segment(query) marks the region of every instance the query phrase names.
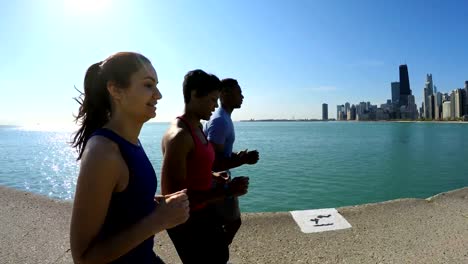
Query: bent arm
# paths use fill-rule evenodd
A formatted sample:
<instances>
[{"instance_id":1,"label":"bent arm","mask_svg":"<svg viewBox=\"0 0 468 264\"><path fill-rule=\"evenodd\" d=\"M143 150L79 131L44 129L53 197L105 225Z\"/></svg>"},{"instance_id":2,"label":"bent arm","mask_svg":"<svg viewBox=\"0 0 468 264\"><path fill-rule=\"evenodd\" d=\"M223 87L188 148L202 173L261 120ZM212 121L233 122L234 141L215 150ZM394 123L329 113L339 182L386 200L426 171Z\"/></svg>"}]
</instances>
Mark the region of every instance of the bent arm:
<instances>
[{"instance_id":1,"label":"bent arm","mask_svg":"<svg viewBox=\"0 0 468 264\"><path fill-rule=\"evenodd\" d=\"M165 229L163 220L159 217L154 217L155 214L151 214L130 227L117 234L107 237L102 237L100 233L107 214L112 194L117 186L118 180L123 171L128 174L127 169L118 149L108 143L101 144L93 139L89 143L89 148L84 153L80 169L74 201L71 223L70 232L71 253L75 263L106 263L114 260L125 254L145 240L156 233Z\"/></svg>"},{"instance_id":2,"label":"bent arm","mask_svg":"<svg viewBox=\"0 0 468 264\"><path fill-rule=\"evenodd\" d=\"M232 153L228 158L224 152L225 150L226 134L228 130L228 125L226 120L222 118L213 118L207 125L205 132L209 141L213 145L216 155L215 161L212 169L217 172L227 170L238 167L244 164L243 162L236 153Z\"/></svg>"},{"instance_id":3,"label":"bent arm","mask_svg":"<svg viewBox=\"0 0 468 264\"><path fill-rule=\"evenodd\" d=\"M245 164L245 161L239 157L240 156L236 153L232 153L230 157L226 157L224 154L224 144L217 144L211 141L210 141L213 146L215 150L216 156L215 161L213 165L213 171L217 172L222 171L228 170L241 166Z\"/></svg>"}]
</instances>

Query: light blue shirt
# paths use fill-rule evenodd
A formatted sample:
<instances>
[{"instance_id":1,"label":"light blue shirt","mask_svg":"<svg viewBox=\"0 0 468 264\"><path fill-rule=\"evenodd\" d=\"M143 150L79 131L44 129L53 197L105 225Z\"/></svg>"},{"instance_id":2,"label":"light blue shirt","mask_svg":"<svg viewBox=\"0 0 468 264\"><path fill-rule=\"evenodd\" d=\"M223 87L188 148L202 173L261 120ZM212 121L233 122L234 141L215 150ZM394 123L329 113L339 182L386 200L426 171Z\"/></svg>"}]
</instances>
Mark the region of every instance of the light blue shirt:
<instances>
[{"instance_id":1,"label":"light blue shirt","mask_svg":"<svg viewBox=\"0 0 468 264\"><path fill-rule=\"evenodd\" d=\"M235 135L234 126L230 114L221 107L218 107L212 115L209 121L205 125L204 132L207 136L208 140L216 144L220 144L224 145L224 156L229 157L231 156L235 139Z\"/></svg>"}]
</instances>

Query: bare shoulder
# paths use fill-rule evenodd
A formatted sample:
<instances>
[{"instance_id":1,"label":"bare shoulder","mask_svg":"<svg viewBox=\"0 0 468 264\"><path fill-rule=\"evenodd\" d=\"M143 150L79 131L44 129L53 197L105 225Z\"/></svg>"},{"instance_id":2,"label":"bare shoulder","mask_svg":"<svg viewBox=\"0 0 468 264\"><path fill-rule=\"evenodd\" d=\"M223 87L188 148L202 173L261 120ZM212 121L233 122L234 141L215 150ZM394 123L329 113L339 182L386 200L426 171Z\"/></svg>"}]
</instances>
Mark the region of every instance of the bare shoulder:
<instances>
[{"instance_id":1,"label":"bare shoulder","mask_svg":"<svg viewBox=\"0 0 468 264\"><path fill-rule=\"evenodd\" d=\"M113 182L117 182L123 172L128 172L125 161L121 155L118 145L110 139L100 136L93 136L88 142L85 148L81 162L80 177L94 177L99 174L98 180L101 180Z\"/></svg>"},{"instance_id":2,"label":"bare shoulder","mask_svg":"<svg viewBox=\"0 0 468 264\"><path fill-rule=\"evenodd\" d=\"M101 136L94 136L87 142L86 147L83 154L83 158L82 162L84 162L96 159L109 161L118 160L121 158L120 151L118 145L113 141L105 137Z\"/></svg>"},{"instance_id":3,"label":"bare shoulder","mask_svg":"<svg viewBox=\"0 0 468 264\"><path fill-rule=\"evenodd\" d=\"M191 148L193 146L193 142L192 137L190 132L187 128L183 123L183 122L177 119L177 120L173 121L163 137L163 145L164 147L168 147L170 145L178 146L178 147L182 146L186 146Z\"/></svg>"}]
</instances>

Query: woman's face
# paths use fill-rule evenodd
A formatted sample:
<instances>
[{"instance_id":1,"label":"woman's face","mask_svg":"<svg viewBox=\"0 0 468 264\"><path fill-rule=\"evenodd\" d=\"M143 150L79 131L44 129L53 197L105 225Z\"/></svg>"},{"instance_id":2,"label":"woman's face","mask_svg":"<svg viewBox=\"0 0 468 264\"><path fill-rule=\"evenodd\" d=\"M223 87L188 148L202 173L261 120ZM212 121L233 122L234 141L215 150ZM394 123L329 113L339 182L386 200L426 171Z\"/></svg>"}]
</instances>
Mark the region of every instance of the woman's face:
<instances>
[{"instance_id":1,"label":"woman's face","mask_svg":"<svg viewBox=\"0 0 468 264\"><path fill-rule=\"evenodd\" d=\"M123 113L133 119L143 123L156 116L156 103L163 97L157 87L158 79L156 71L150 63L144 63L140 69L131 76L130 81L130 85L126 89L122 89L119 98L117 101L118 106Z\"/></svg>"}]
</instances>

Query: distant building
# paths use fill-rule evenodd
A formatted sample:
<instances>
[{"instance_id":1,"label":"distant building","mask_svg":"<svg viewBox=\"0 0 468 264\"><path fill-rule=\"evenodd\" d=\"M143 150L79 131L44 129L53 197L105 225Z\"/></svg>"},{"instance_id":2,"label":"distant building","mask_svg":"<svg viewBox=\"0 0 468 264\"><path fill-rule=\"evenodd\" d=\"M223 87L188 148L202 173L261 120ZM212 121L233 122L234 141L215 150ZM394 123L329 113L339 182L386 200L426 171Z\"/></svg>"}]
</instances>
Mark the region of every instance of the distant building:
<instances>
[{"instance_id":1,"label":"distant building","mask_svg":"<svg viewBox=\"0 0 468 264\"><path fill-rule=\"evenodd\" d=\"M468 115L468 81L465 81L464 93L465 97L464 99L465 101L464 100L465 104L465 108L464 115Z\"/></svg>"},{"instance_id":2,"label":"distant building","mask_svg":"<svg viewBox=\"0 0 468 264\"><path fill-rule=\"evenodd\" d=\"M463 116L463 107L464 101L463 103L462 89L455 89L454 92L454 101L451 102L455 105L452 107L454 110L454 116L455 118L459 118Z\"/></svg>"},{"instance_id":3,"label":"distant building","mask_svg":"<svg viewBox=\"0 0 468 264\"><path fill-rule=\"evenodd\" d=\"M418 118L418 113L417 106L415 103L415 99L413 95L408 95L406 99L407 105L407 106L402 105L400 108L400 113L401 119L412 120Z\"/></svg>"},{"instance_id":4,"label":"distant building","mask_svg":"<svg viewBox=\"0 0 468 264\"><path fill-rule=\"evenodd\" d=\"M428 74L426 75L426 79L423 97L424 105L424 117L427 119L434 119L435 114L434 113L434 98L430 96L434 95L433 94L433 85L432 74Z\"/></svg>"},{"instance_id":5,"label":"distant building","mask_svg":"<svg viewBox=\"0 0 468 264\"><path fill-rule=\"evenodd\" d=\"M426 77L426 89L427 87L430 93L428 94L433 94L434 90L433 92L433 83L432 74L427 74Z\"/></svg>"},{"instance_id":6,"label":"distant building","mask_svg":"<svg viewBox=\"0 0 468 264\"><path fill-rule=\"evenodd\" d=\"M428 90L429 89L425 88L423 90L423 108L424 118L429 118L428 115L429 117L428 111L429 113L428 109L429 105L428 100Z\"/></svg>"},{"instance_id":7,"label":"distant building","mask_svg":"<svg viewBox=\"0 0 468 264\"><path fill-rule=\"evenodd\" d=\"M460 89L461 97L462 104L461 115L464 116L468 114L467 111L468 109L467 108L468 106L466 100L467 95L466 94L466 90L464 89Z\"/></svg>"},{"instance_id":8,"label":"distant building","mask_svg":"<svg viewBox=\"0 0 468 264\"><path fill-rule=\"evenodd\" d=\"M381 108L378 108L376 111L376 120L388 120L390 118L389 113L389 112Z\"/></svg>"},{"instance_id":9,"label":"distant building","mask_svg":"<svg viewBox=\"0 0 468 264\"><path fill-rule=\"evenodd\" d=\"M389 113L393 111L393 107L392 100L388 99L386 104L382 104L380 105L380 109L381 109L386 112Z\"/></svg>"},{"instance_id":10,"label":"distant building","mask_svg":"<svg viewBox=\"0 0 468 264\"><path fill-rule=\"evenodd\" d=\"M414 95L409 95L408 98L408 106L409 110L413 113L416 113L417 111L417 106L415 102L415 99Z\"/></svg>"},{"instance_id":11,"label":"distant building","mask_svg":"<svg viewBox=\"0 0 468 264\"><path fill-rule=\"evenodd\" d=\"M399 72L400 82L399 80L400 86L400 92L399 105L402 106L407 106L408 104L408 96L412 94L410 87L409 78L408 68L407 65L400 65L399 68Z\"/></svg>"},{"instance_id":12,"label":"distant building","mask_svg":"<svg viewBox=\"0 0 468 264\"><path fill-rule=\"evenodd\" d=\"M352 105L349 109L347 113L347 120L356 120L356 109L355 105Z\"/></svg>"},{"instance_id":13,"label":"distant building","mask_svg":"<svg viewBox=\"0 0 468 264\"><path fill-rule=\"evenodd\" d=\"M360 104L356 106L356 115L360 115L361 116L367 112L367 105L369 105L365 102L360 102ZM370 106L370 103L369 104Z\"/></svg>"},{"instance_id":14,"label":"distant building","mask_svg":"<svg viewBox=\"0 0 468 264\"><path fill-rule=\"evenodd\" d=\"M337 116L336 118L337 120L341 120L340 115L342 118L342 110L343 112L342 107L342 105L337 105L337 113L336 111Z\"/></svg>"},{"instance_id":15,"label":"distant building","mask_svg":"<svg viewBox=\"0 0 468 264\"><path fill-rule=\"evenodd\" d=\"M359 117L356 115L356 120L363 121L375 120L375 117L374 119L371 113L365 113L363 114Z\"/></svg>"},{"instance_id":16,"label":"distant building","mask_svg":"<svg viewBox=\"0 0 468 264\"><path fill-rule=\"evenodd\" d=\"M344 112L340 111L342 112L339 112L337 121L338 120L346 120L346 115L345 117Z\"/></svg>"},{"instance_id":17,"label":"distant building","mask_svg":"<svg viewBox=\"0 0 468 264\"><path fill-rule=\"evenodd\" d=\"M392 82L391 85L392 103L395 105L399 105L400 89L400 83L398 82Z\"/></svg>"},{"instance_id":18,"label":"distant building","mask_svg":"<svg viewBox=\"0 0 468 264\"><path fill-rule=\"evenodd\" d=\"M328 120L328 104L324 103L323 105L322 103L322 120Z\"/></svg>"},{"instance_id":19,"label":"distant building","mask_svg":"<svg viewBox=\"0 0 468 264\"><path fill-rule=\"evenodd\" d=\"M451 96L449 95L451 94L445 93L443 94L442 95L442 102L449 101L450 101Z\"/></svg>"},{"instance_id":20,"label":"distant building","mask_svg":"<svg viewBox=\"0 0 468 264\"><path fill-rule=\"evenodd\" d=\"M418 111L417 106L415 102L415 97L413 95L409 95L408 97L408 101L407 110L409 112L409 116L411 120L417 119L418 115Z\"/></svg>"},{"instance_id":21,"label":"distant building","mask_svg":"<svg viewBox=\"0 0 468 264\"><path fill-rule=\"evenodd\" d=\"M442 117L444 120L448 120L452 118L451 111L452 107L451 106L451 102L449 101L445 101L443 102L442 113L443 111Z\"/></svg>"},{"instance_id":22,"label":"distant building","mask_svg":"<svg viewBox=\"0 0 468 264\"><path fill-rule=\"evenodd\" d=\"M434 104L435 99L434 94L431 94L427 97L428 105L427 109L428 113L427 118L431 120L433 120L435 115L435 108Z\"/></svg>"},{"instance_id":23,"label":"distant building","mask_svg":"<svg viewBox=\"0 0 468 264\"><path fill-rule=\"evenodd\" d=\"M439 92L435 92L434 95L434 119L437 120L441 120L442 116L442 94Z\"/></svg>"},{"instance_id":24,"label":"distant building","mask_svg":"<svg viewBox=\"0 0 468 264\"><path fill-rule=\"evenodd\" d=\"M455 117L455 90L453 90L450 94L450 99L451 105L450 103L451 108L450 112L451 116L451 119L454 119Z\"/></svg>"}]
</instances>

